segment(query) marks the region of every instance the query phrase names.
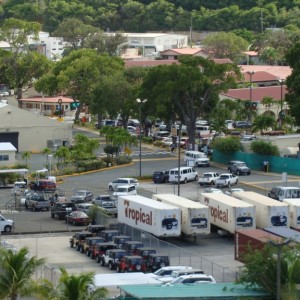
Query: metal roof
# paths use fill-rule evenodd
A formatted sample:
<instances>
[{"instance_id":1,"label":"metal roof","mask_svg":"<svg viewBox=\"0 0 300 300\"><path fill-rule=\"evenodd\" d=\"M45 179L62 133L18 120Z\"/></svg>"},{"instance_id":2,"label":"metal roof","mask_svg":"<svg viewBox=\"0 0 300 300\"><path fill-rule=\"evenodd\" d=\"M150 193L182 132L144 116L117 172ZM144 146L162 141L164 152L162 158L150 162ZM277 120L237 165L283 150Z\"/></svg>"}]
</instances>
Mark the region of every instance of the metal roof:
<instances>
[{"instance_id":1,"label":"metal roof","mask_svg":"<svg viewBox=\"0 0 300 300\"><path fill-rule=\"evenodd\" d=\"M28 171L28 169L2 169L1 171L0 169L0 174L13 173L27 173Z\"/></svg>"},{"instance_id":2,"label":"metal roof","mask_svg":"<svg viewBox=\"0 0 300 300\"><path fill-rule=\"evenodd\" d=\"M286 227L282 227L281 226L277 227L273 227L265 228L264 230L271 233L284 238L288 238L293 240L296 242L300 243L300 232L299 232L296 230L291 229Z\"/></svg>"},{"instance_id":3,"label":"metal roof","mask_svg":"<svg viewBox=\"0 0 300 300\"><path fill-rule=\"evenodd\" d=\"M190 285L186 284L172 285L130 285L120 286L120 289L127 294L135 299L181 299L185 298L194 299L215 299L217 298L224 299L228 298L233 299L240 299L240 297L243 297L259 299L261 298L266 299L270 294L261 288L250 288L243 285L238 285L234 283L219 283L215 284L203 284L195 285L197 284Z\"/></svg>"}]
</instances>

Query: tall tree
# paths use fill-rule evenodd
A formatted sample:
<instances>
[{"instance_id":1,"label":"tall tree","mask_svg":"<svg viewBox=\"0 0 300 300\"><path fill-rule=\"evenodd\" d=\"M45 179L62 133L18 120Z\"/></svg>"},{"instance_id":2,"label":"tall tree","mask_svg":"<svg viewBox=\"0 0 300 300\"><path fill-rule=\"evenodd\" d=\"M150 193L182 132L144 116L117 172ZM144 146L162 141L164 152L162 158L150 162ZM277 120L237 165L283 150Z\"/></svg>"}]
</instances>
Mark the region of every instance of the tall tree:
<instances>
[{"instance_id":1,"label":"tall tree","mask_svg":"<svg viewBox=\"0 0 300 300\"><path fill-rule=\"evenodd\" d=\"M209 113L215 108L219 98L219 92L235 85L236 76L239 76L239 70L232 64L216 64L212 61L199 57L182 57L180 60L181 64L177 65L160 66L150 69L142 85L141 95L147 95L148 102L145 104L156 107L160 118L162 114L171 116L174 113L174 121L178 119L187 126L187 130L190 142L193 146L195 143L195 128L196 118Z\"/></svg>"},{"instance_id":2,"label":"tall tree","mask_svg":"<svg viewBox=\"0 0 300 300\"><path fill-rule=\"evenodd\" d=\"M15 252L13 250L9 249L0 248L0 270L1 268L0 277L0 298L4 299L8 298L12 300L17 300L21 296L30 296L34 294L37 290L37 286L32 277L37 268L42 265L46 261L43 259L38 259L34 257L29 258L29 252L27 248L21 248L19 251Z\"/></svg>"},{"instance_id":3,"label":"tall tree","mask_svg":"<svg viewBox=\"0 0 300 300\"><path fill-rule=\"evenodd\" d=\"M0 65L5 72L5 76L9 81L11 86L16 89L18 99L22 98L22 88L32 81L33 78L38 78L47 71L50 67L51 62L46 57L46 56L35 51L30 50L30 46L28 40L29 35L33 36L33 39L37 39L37 36L40 29L40 24L33 22L27 22L11 18L4 21L4 22L0 30L0 39L7 42L10 46L10 50L1 50L0 61Z\"/></svg>"},{"instance_id":4,"label":"tall tree","mask_svg":"<svg viewBox=\"0 0 300 300\"><path fill-rule=\"evenodd\" d=\"M21 156L24 161L25 159L26 165L26 167L28 163L28 159L32 158L31 157L31 152L29 151L25 151L21 154L23 155Z\"/></svg>"}]
</instances>

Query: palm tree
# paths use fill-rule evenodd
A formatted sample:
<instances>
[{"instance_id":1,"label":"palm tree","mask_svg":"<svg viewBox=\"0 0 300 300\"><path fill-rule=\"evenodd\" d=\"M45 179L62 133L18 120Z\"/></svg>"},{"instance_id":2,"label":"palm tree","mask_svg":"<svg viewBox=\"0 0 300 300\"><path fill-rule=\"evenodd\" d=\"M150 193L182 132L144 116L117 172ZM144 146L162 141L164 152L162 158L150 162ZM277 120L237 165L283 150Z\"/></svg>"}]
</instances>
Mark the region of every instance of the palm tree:
<instances>
[{"instance_id":1,"label":"palm tree","mask_svg":"<svg viewBox=\"0 0 300 300\"><path fill-rule=\"evenodd\" d=\"M253 124L253 130L254 132L258 130L259 130L262 132L264 129L273 128L273 127L276 123L276 121L273 115L265 114L264 114L256 117Z\"/></svg>"},{"instance_id":2,"label":"palm tree","mask_svg":"<svg viewBox=\"0 0 300 300\"><path fill-rule=\"evenodd\" d=\"M46 168L48 168L48 155L52 153L51 149L46 147L46 149L45 147L42 151L42 155L46 155Z\"/></svg>"},{"instance_id":3,"label":"palm tree","mask_svg":"<svg viewBox=\"0 0 300 300\"><path fill-rule=\"evenodd\" d=\"M62 164L62 166L63 168L65 164L67 159L70 158L71 154L69 148L62 146L64 147L61 147L55 152L54 157L59 161L57 162Z\"/></svg>"},{"instance_id":4,"label":"palm tree","mask_svg":"<svg viewBox=\"0 0 300 300\"><path fill-rule=\"evenodd\" d=\"M41 266L46 261L43 259L38 259L35 257L29 258L29 252L28 248L24 247L17 252L12 251L14 250L0 248L0 270L1 268L0 277L0 299L10 298L12 300L16 300L19 296L29 296L33 295L37 288L36 282L32 279L32 276L39 266Z\"/></svg>"},{"instance_id":5,"label":"palm tree","mask_svg":"<svg viewBox=\"0 0 300 300\"><path fill-rule=\"evenodd\" d=\"M26 161L26 165L27 167L28 159L32 158L31 157L31 152L29 151L24 151L22 154L22 159Z\"/></svg>"},{"instance_id":6,"label":"palm tree","mask_svg":"<svg viewBox=\"0 0 300 300\"><path fill-rule=\"evenodd\" d=\"M59 295L57 299L66 300L76 300L99 299L103 299L107 296L108 292L105 288L101 288L95 289L95 291L88 295L88 290L89 286L94 286L93 280L94 278L94 273L92 272L82 273L77 275L73 274L69 274L64 268L60 268L61 274L58 285L57 290Z\"/></svg>"},{"instance_id":7,"label":"palm tree","mask_svg":"<svg viewBox=\"0 0 300 300\"><path fill-rule=\"evenodd\" d=\"M266 108L266 110L270 110L270 107L277 102L271 97L265 97L262 99L262 103Z\"/></svg>"}]
</instances>

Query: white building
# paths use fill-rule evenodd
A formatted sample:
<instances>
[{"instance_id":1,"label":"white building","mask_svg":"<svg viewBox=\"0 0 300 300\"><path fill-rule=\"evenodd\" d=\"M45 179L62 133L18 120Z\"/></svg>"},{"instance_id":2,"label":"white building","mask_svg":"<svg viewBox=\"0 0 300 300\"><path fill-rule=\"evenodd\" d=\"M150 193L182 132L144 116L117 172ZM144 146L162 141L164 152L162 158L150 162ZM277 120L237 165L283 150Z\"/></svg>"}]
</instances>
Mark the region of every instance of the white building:
<instances>
[{"instance_id":1,"label":"white building","mask_svg":"<svg viewBox=\"0 0 300 300\"><path fill-rule=\"evenodd\" d=\"M41 152L45 147L54 148L58 146L71 144L72 140L72 124L68 123L60 122L56 119L52 119L48 117L43 116L37 112L28 111L8 104L3 100L0 104L0 142L9 142L15 147L18 152L28 151L33 152Z\"/></svg>"},{"instance_id":2,"label":"white building","mask_svg":"<svg viewBox=\"0 0 300 300\"><path fill-rule=\"evenodd\" d=\"M0 166L11 166L15 165L15 161L16 153L17 149L9 142L0 142Z\"/></svg>"}]
</instances>

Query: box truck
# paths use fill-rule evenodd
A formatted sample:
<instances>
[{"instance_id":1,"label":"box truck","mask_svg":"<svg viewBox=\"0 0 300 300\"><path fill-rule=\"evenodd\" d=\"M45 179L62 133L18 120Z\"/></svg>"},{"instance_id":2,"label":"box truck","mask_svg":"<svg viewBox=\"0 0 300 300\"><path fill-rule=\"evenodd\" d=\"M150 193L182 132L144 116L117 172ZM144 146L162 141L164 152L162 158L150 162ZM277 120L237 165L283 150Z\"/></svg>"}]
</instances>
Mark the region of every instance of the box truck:
<instances>
[{"instance_id":1,"label":"box truck","mask_svg":"<svg viewBox=\"0 0 300 300\"><path fill-rule=\"evenodd\" d=\"M300 199L284 199L283 202L289 205L289 211L290 223L290 227L291 227L297 230L300 230Z\"/></svg>"},{"instance_id":2,"label":"box truck","mask_svg":"<svg viewBox=\"0 0 300 300\"><path fill-rule=\"evenodd\" d=\"M181 212L181 231L183 235L192 236L203 234L210 234L209 208L207 206L191 200L172 194L153 194L152 199L159 201L163 203L169 204L180 208Z\"/></svg>"},{"instance_id":3,"label":"box truck","mask_svg":"<svg viewBox=\"0 0 300 300\"><path fill-rule=\"evenodd\" d=\"M247 254L253 250L262 250L269 241L274 241L272 242L278 243L282 242L282 238L274 234L268 232L261 229L254 229L252 230L236 230L235 235L235 259L243 263L244 263L243 257Z\"/></svg>"},{"instance_id":4,"label":"box truck","mask_svg":"<svg viewBox=\"0 0 300 300\"><path fill-rule=\"evenodd\" d=\"M200 199L200 203L209 206L210 214L210 222L215 225L233 234L236 229L256 229L255 207L254 206L243 201L238 200L230 196L226 195L222 193L202 193Z\"/></svg>"},{"instance_id":5,"label":"box truck","mask_svg":"<svg viewBox=\"0 0 300 300\"><path fill-rule=\"evenodd\" d=\"M255 206L256 208L256 221L257 227L263 229L267 227L280 227L278 226L288 227L290 226L289 217L289 205L285 203L278 201L262 195L255 192L247 191L242 192L234 192L233 195L236 198L246 202Z\"/></svg>"},{"instance_id":6,"label":"box truck","mask_svg":"<svg viewBox=\"0 0 300 300\"><path fill-rule=\"evenodd\" d=\"M181 232L181 213L179 208L174 206L156 201L155 200L138 195L131 195L127 196L120 196L118 202L118 221L133 227L150 233L158 237L169 237L180 236Z\"/></svg>"}]
</instances>

